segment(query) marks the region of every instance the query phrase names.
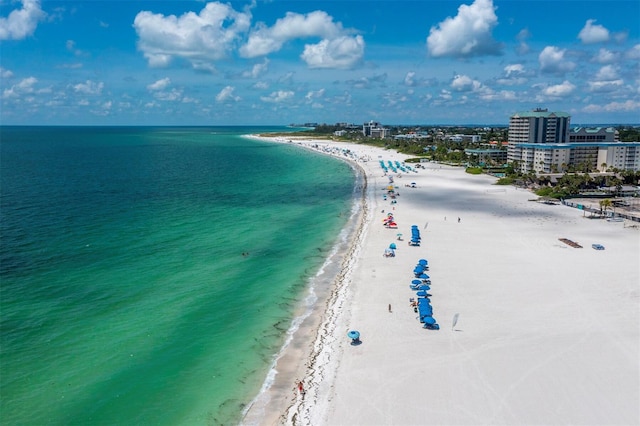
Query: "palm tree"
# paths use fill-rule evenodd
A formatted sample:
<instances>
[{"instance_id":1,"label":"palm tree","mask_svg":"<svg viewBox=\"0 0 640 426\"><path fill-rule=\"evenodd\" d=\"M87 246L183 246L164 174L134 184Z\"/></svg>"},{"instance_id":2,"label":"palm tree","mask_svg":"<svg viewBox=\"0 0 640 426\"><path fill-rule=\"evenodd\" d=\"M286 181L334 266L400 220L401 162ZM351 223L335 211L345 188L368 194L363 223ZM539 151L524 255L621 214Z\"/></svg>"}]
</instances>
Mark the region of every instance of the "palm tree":
<instances>
[{"instance_id":1,"label":"palm tree","mask_svg":"<svg viewBox=\"0 0 640 426\"><path fill-rule=\"evenodd\" d=\"M606 214L607 208L612 207L612 201L609 199L604 199L600 201L599 202L599 203L601 211L604 211L605 216Z\"/></svg>"}]
</instances>

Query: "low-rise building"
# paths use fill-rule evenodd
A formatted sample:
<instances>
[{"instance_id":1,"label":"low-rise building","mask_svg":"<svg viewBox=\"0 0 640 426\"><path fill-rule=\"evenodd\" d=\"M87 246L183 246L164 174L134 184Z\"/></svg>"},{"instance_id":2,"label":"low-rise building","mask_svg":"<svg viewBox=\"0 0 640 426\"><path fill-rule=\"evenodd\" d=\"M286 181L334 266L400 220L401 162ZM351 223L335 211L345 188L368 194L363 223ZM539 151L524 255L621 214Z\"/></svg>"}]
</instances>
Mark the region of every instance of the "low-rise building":
<instances>
[{"instance_id":1,"label":"low-rise building","mask_svg":"<svg viewBox=\"0 0 640 426\"><path fill-rule=\"evenodd\" d=\"M583 127L569 128L570 116L562 112L550 112L546 109L536 109L532 111L517 113L510 117L508 136L509 141L507 155L508 161L518 165L521 172L555 173L565 171L571 167L604 171L610 168L636 171L640 170L640 143L636 142L620 143L617 131L611 127L599 127L589 128Z\"/></svg>"},{"instance_id":2,"label":"low-rise building","mask_svg":"<svg viewBox=\"0 0 640 426\"><path fill-rule=\"evenodd\" d=\"M605 171L611 168L636 171L640 171L640 142L615 142L591 143L583 142L581 143L553 144L510 144L508 154L509 161L518 163L521 172L553 173L566 171L570 166L579 167L594 171Z\"/></svg>"},{"instance_id":3,"label":"low-rise building","mask_svg":"<svg viewBox=\"0 0 640 426\"><path fill-rule=\"evenodd\" d=\"M385 128L378 122L372 121L363 124L362 132L365 137L378 138L384 138L388 137L390 133L389 129Z\"/></svg>"}]
</instances>

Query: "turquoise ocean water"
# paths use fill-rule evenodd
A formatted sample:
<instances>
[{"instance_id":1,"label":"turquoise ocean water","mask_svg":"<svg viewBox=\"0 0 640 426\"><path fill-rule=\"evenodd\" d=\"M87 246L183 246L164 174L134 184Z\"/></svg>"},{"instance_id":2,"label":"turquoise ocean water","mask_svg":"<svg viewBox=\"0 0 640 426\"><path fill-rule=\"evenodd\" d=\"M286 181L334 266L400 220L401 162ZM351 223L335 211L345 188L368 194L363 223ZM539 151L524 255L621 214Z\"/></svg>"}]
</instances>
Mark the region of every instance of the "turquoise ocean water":
<instances>
[{"instance_id":1,"label":"turquoise ocean water","mask_svg":"<svg viewBox=\"0 0 640 426\"><path fill-rule=\"evenodd\" d=\"M196 425L237 423L244 406L257 394L276 352L280 349L306 285L322 265L351 211L354 185L353 172L348 164L286 144L267 143L240 137L244 134L283 129L228 127L188 128L0 127L0 423L10 425Z\"/></svg>"}]
</instances>

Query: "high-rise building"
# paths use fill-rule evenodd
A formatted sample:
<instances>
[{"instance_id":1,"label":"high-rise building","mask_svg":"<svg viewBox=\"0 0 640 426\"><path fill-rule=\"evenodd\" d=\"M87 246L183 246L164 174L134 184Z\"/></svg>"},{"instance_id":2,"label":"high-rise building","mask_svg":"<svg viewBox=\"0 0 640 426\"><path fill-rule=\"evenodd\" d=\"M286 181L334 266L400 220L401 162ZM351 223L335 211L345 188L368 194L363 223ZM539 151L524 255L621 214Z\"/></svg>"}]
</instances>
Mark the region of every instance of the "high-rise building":
<instances>
[{"instance_id":1,"label":"high-rise building","mask_svg":"<svg viewBox=\"0 0 640 426\"><path fill-rule=\"evenodd\" d=\"M509 143L565 143L569 142L570 114L562 112L550 112L546 109L537 108L531 111L521 112L515 114L510 117L508 135L508 139Z\"/></svg>"}]
</instances>

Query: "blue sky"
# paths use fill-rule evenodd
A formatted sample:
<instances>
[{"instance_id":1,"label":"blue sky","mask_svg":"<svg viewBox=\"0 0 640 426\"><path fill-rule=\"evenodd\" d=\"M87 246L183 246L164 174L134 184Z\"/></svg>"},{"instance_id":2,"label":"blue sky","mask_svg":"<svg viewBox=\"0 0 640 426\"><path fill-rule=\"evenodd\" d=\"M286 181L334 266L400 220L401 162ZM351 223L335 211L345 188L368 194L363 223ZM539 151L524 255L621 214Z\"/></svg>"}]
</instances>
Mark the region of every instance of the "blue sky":
<instances>
[{"instance_id":1,"label":"blue sky","mask_svg":"<svg viewBox=\"0 0 640 426\"><path fill-rule=\"evenodd\" d=\"M513 113L538 107L571 113L573 124L640 123L640 2L636 0L509 0L495 0L265 1L242 2L91 0L80 1L0 0L0 124L122 125L275 125L309 122L361 122L375 120L388 124L505 124Z\"/></svg>"}]
</instances>

